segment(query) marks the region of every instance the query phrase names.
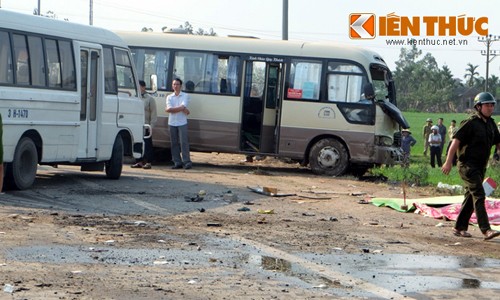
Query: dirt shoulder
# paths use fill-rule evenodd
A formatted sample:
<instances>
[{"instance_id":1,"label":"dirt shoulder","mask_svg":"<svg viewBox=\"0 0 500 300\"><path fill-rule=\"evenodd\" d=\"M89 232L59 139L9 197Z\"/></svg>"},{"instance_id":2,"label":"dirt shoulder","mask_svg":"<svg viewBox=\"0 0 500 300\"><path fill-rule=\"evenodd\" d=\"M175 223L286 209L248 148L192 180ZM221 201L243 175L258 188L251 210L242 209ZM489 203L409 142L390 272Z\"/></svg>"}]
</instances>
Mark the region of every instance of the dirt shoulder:
<instances>
[{"instance_id":1,"label":"dirt shoulder","mask_svg":"<svg viewBox=\"0 0 500 300\"><path fill-rule=\"evenodd\" d=\"M68 214L51 210L30 209L13 206L0 206L0 284L16 286L11 299L130 299L197 298L230 299L243 289L249 298L265 298L268 293L275 293L292 298L322 298L317 292L289 286L284 288L272 280L267 282L244 272L241 266L227 264L224 252L214 253L214 249L227 248L230 254L235 248L247 246L274 249L288 253L314 253L318 254L347 253L387 253L466 256L500 258L499 250L500 239L484 242L478 227L471 227L472 239L460 239L451 234L452 222L434 219L411 213L401 213L389 208L359 203L363 199L374 197L402 198L401 186L378 182L360 181L353 178L334 178L315 176L305 169L270 158L250 164L240 162L243 157L233 155L193 154L194 168L188 171L171 170L168 166L154 166L152 170L139 170L147 176L151 174L167 179L188 180L193 183L192 190L181 191L170 185L165 192L165 201L169 201L169 195L195 195L206 183L217 184L235 194L235 198L225 197L218 192L206 190L205 199L196 204L203 206L203 201L225 201L229 203L212 209L202 209L189 213L163 216L143 214L132 215L90 215ZM127 259L110 262L105 259L110 247L118 249L138 249L159 250L151 264L166 266L155 268L138 261L134 263ZM17 261L12 249L40 247L39 257ZM296 195L283 197L271 197L251 192L247 187L276 187L278 192ZM435 196L437 192L432 189L409 187L408 199ZM91 262L79 262L70 258L71 249L79 249L78 255L91 253ZM177 258L169 261L169 255L176 251L189 253L185 262ZM201 257L198 263L193 263L197 254ZM55 254L43 253L52 249ZM201 280L206 284L197 285Z\"/></svg>"}]
</instances>

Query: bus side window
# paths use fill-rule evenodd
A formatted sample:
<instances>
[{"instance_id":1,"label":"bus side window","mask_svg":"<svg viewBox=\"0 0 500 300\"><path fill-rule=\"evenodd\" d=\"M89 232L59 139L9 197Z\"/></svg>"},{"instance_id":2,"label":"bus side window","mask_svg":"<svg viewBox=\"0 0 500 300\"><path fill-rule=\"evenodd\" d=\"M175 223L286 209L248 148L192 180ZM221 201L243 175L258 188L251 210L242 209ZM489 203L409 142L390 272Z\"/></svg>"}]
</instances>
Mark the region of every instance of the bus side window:
<instances>
[{"instance_id":1,"label":"bus side window","mask_svg":"<svg viewBox=\"0 0 500 300\"><path fill-rule=\"evenodd\" d=\"M103 50L104 56L104 61L103 59L104 65L105 87L105 93L108 94L117 94L116 69L115 71L114 64L114 60L113 55L112 48L106 47L105 46Z\"/></svg>"},{"instance_id":2,"label":"bus side window","mask_svg":"<svg viewBox=\"0 0 500 300\"><path fill-rule=\"evenodd\" d=\"M328 90L327 91L327 97L328 101L333 102L360 103L368 103L365 98L363 88L367 80L366 75L359 66L352 64L354 63L338 62L329 62L328 66L327 83Z\"/></svg>"},{"instance_id":3,"label":"bus side window","mask_svg":"<svg viewBox=\"0 0 500 300\"><path fill-rule=\"evenodd\" d=\"M48 68L49 83L49 87L58 88L62 87L61 82L61 66L58 48L57 41L52 39L45 39L46 47L46 53Z\"/></svg>"},{"instance_id":4,"label":"bus side window","mask_svg":"<svg viewBox=\"0 0 500 300\"><path fill-rule=\"evenodd\" d=\"M287 95L288 99L296 99L319 100L320 85L321 81L322 63L319 61L306 61L295 59L292 62L290 77L290 84Z\"/></svg>"},{"instance_id":5,"label":"bus side window","mask_svg":"<svg viewBox=\"0 0 500 300\"><path fill-rule=\"evenodd\" d=\"M26 36L24 35L15 34L13 36L15 56L16 68L16 83L23 85L30 85L29 54L27 48Z\"/></svg>"},{"instance_id":6,"label":"bus side window","mask_svg":"<svg viewBox=\"0 0 500 300\"><path fill-rule=\"evenodd\" d=\"M230 94L234 95L238 94L241 60L239 56L234 56L201 52L183 51L177 51L175 55L173 70L174 78L177 77L184 79L185 82L192 81L195 83L194 91L202 93L219 94ZM189 90L186 84L186 90Z\"/></svg>"},{"instance_id":7,"label":"bus side window","mask_svg":"<svg viewBox=\"0 0 500 300\"><path fill-rule=\"evenodd\" d=\"M136 91L135 79L133 75L132 67L132 63L126 50L122 49L115 48L116 66L116 72L118 80L117 81L119 89L126 89L118 92L123 92L130 94L131 91L124 91L127 90L131 90ZM134 91L134 96L138 96L137 95Z\"/></svg>"},{"instance_id":8,"label":"bus side window","mask_svg":"<svg viewBox=\"0 0 500 300\"><path fill-rule=\"evenodd\" d=\"M13 68L12 63L11 46L8 33L0 31L0 83L8 83L13 84Z\"/></svg>"},{"instance_id":9,"label":"bus side window","mask_svg":"<svg viewBox=\"0 0 500 300\"><path fill-rule=\"evenodd\" d=\"M76 74L75 63L71 43L72 42L60 40L58 43L60 55L61 65L62 69L61 70L62 78L61 83L63 88L67 89L76 90Z\"/></svg>"}]
</instances>

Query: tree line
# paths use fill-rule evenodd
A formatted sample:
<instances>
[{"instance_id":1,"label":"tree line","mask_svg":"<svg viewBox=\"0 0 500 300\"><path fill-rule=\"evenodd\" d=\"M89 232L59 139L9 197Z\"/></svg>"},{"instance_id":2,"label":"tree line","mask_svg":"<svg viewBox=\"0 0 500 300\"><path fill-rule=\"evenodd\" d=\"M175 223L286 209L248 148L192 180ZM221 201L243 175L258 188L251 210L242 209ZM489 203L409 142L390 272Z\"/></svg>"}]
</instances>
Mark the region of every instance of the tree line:
<instances>
[{"instance_id":1,"label":"tree line","mask_svg":"<svg viewBox=\"0 0 500 300\"><path fill-rule=\"evenodd\" d=\"M464 109L464 101L469 100L464 97L468 91L472 94L476 92L484 91L485 82L485 78L481 76L477 70L479 66L467 63L464 73L463 79L454 77L447 65L440 68L435 59L430 53L423 54L414 44L411 48L402 48L396 66L393 76L396 84L396 88L398 105L402 110L407 111L448 112L462 112ZM492 93L496 98L500 93L500 79L495 75L490 75L488 81L488 92Z\"/></svg>"}]
</instances>

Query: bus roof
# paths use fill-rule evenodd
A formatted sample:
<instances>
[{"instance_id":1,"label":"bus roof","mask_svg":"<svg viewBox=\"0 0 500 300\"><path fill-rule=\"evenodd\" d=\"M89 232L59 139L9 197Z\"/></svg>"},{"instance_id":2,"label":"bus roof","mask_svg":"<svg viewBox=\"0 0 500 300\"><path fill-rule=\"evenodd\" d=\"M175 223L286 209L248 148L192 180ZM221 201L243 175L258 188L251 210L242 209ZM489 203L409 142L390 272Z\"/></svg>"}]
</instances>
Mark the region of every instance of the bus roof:
<instances>
[{"instance_id":1,"label":"bus roof","mask_svg":"<svg viewBox=\"0 0 500 300\"><path fill-rule=\"evenodd\" d=\"M126 47L126 44L113 32L102 28L53 19L41 16L20 13L9 11L4 9L0 9L0 28L7 28L20 31L43 34L89 42Z\"/></svg>"},{"instance_id":2,"label":"bus roof","mask_svg":"<svg viewBox=\"0 0 500 300\"><path fill-rule=\"evenodd\" d=\"M131 47L137 46L149 48L162 48L191 50L210 51L226 53L253 53L257 55L296 56L309 57L338 58L353 59L357 61L377 62L386 65L381 56L374 52L360 47L345 44L329 42L313 42L295 41L269 40L241 37L224 37L192 35L163 33L147 32L131 32L117 31L116 33Z\"/></svg>"}]
</instances>

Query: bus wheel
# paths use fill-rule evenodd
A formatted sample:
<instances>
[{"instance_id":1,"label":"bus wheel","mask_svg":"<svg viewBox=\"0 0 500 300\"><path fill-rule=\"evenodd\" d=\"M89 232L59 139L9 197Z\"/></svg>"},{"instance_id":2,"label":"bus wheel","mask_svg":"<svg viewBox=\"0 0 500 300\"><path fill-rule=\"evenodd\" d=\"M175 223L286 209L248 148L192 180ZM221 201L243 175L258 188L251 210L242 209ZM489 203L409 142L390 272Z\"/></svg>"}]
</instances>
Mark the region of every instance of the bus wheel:
<instances>
[{"instance_id":1,"label":"bus wheel","mask_svg":"<svg viewBox=\"0 0 500 300\"><path fill-rule=\"evenodd\" d=\"M12 163L6 164L6 186L10 188L22 190L29 188L34 183L36 176L38 161L38 156L37 149L32 139L25 137L21 139L16 147Z\"/></svg>"},{"instance_id":2,"label":"bus wheel","mask_svg":"<svg viewBox=\"0 0 500 300\"><path fill-rule=\"evenodd\" d=\"M123 164L124 148L123 141L120 135L118 135L115 140L113 147L112 154L110 160L106 162L105 167L106 174L108 178L113 179L119 179L121 175Z\"/></svg>"},{"instance_id":3,"label":"bus wheel","mask_svg":"<svg viewBox=\"0 0 500 300\"><path fill-rule=\"evenodd\" d=\"M337 176L344 174L347 169L349 162L348 157L348 153L344 145L336 139L329 138L327 139L323 139L314 144L310 152L309 163L313 173L320 175Z\"/></svg>"}]
</instances>

